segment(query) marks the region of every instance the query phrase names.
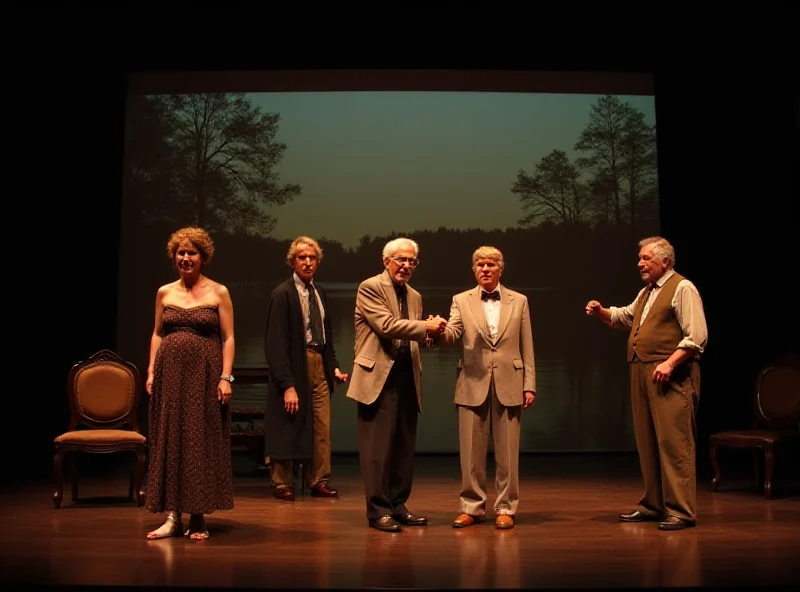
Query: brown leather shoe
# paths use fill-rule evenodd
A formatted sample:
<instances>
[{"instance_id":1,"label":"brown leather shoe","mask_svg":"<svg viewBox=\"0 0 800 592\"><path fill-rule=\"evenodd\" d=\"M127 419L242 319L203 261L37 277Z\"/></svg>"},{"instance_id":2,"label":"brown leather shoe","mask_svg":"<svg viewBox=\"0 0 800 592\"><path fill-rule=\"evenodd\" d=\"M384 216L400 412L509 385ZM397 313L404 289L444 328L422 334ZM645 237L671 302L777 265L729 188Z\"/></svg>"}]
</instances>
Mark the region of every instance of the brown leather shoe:
<instances>
[{"instance_id":1,"label":"brown leather shoe","mask_svg":"<svg viewBox=\"0 0 800 592\"><path fill-rule=\"evenodd\" d=\"M329 487L327 483L322 483L317 486L310 489L310 495L313 497L320 497L333 498L338 497L338 490Z\"/></svg>"},{"instance_id":2,"label":"brown leather shoe","mask_svg":"<svg viewBox=\"0 0 800 592\"><path fill-rule=\"evenodd\" d=\"M466 513L462 513L454 520L453 525L454 528L462 528L467 527L472 525L478 521L478 517Z\"/></svg>"},{"instance_id":3,"label":"brown leather shoe","mask_svg":"<svg viewBox=\"0 0 800 592\"><path fill-rule=\"evenodd\" d=\"M513 516L506 514L500 514L496 516L495 527L498 529L510 529L514 527L514 520Z\"/></svg>"},{"instance_id":4,"label":"brown leather shoe","mask_svg":"<svg viewBox=\"0 0 800 592\"><path fill-rule=\"evenodd\" d=\"M695 523L691 521L674 516L668 516L667 518L659 523L659 529L669 531L679 530L694 527Z\"/></svg>"},{"instance_id":5,"label":"brown leather shoe","mask_svg":"<svg viewBox=\"0 0 800 592\"><path fill-rule=\"evenodd\" d=\"M291 487L278 487L274 489L274 496L278 499L285 501L294 501L295 499L294 489Z\"/></svg>"}]
</instances>

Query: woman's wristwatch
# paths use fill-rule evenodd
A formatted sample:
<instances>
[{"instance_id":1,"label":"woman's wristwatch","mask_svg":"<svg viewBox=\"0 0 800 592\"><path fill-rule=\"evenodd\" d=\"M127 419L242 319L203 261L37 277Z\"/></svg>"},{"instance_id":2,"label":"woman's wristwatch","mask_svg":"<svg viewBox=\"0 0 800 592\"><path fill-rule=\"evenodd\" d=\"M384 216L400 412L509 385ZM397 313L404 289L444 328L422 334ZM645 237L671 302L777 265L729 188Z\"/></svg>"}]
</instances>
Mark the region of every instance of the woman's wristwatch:
<instances>
[{"instance_id":1,"label":"woman's wristwatch","mask_svg":"<svg viewBox=\"0 0 800 592\"><path fill-rule=\"evenodd\" d=\"M225 380L229 382L229 383L233 383L234 381L234 376L232 375L222 375L220 378L220 380Z\"/></svg>"}]
</instances>

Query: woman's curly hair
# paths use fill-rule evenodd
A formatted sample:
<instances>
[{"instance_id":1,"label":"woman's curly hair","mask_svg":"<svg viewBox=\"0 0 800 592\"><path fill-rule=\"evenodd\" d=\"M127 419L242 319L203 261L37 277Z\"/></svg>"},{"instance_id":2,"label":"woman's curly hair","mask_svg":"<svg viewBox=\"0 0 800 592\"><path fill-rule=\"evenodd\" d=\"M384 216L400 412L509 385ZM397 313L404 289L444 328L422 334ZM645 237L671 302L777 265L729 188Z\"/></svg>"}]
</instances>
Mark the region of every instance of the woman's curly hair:
<instances>
[{"instance_id":1,"label":"woman's curly hair","mask_svg":"<svg viewBox=\"0 0 800 592\"><path fill-rule=\"evenodd\" d=\"M188 241L197 249L201 256L201 259L204 264L210 263L213 257L215 251L213 242L208 233L202 228L189 226L182 228L174 232L170 237L167 243L167 253L169 258L173 260L177 251L181 244Z\"/></svg>"}]
</instances>

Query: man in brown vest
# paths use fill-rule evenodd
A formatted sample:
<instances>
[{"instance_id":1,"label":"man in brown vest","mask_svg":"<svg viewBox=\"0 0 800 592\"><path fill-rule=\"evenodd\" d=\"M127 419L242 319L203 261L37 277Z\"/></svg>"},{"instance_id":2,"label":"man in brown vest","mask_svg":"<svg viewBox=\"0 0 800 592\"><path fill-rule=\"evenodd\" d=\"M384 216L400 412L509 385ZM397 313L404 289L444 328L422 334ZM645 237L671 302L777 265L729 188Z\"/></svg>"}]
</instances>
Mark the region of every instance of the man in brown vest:
<instances>
[{"instance_id":1,"label":"man in brown vest","mask_svg":"<svg viewBox=\"0 0 800 592\"><path fill-rule=\"evenodd\" d=\"M696 288L690 281L674 271L675 253L670 243L661 237L650 237L640 241L638 269L642 278L647 284L632 303L624 307L603 308L600 302L592 300L586 304L586 315L598 317L611 327L630 330L627 348L627 359L629 363L633 420L645 491L636 511L618 516L624 522L660 521L659 528L663 530L679 530L696 525L696 433L695 414L700 392L699 356L705 351L708 335L702 301Z\"/></svg>"}]
</instances>

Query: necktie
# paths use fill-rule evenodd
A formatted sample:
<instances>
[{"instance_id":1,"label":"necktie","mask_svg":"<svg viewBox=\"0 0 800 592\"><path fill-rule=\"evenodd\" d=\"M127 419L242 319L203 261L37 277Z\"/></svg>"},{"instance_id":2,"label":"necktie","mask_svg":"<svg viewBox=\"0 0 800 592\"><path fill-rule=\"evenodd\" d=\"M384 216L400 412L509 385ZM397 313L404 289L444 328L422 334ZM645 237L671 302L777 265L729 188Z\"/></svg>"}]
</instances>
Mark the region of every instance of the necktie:
<instances>
[{"instance_id":1,"label":"necktie","mask_svg":"<svg viewBox=\"0 0 800 592\"><path fill-rule=\"evenodd\" d=\"M649 313L648 302L652 295L656 287L654 284L649 284L647 289L644 294L643 298L642 309L642 313L640 317L640 327L642 322L646 319L647 314Z\"/></svg>"},{"instance_id":2,"label":"necktie","mask_svg":"<svg viewBox=\"0 0 800 592\"><path fill-rule=\"evenodd\" d=\"M315 293L315 289L313 285L309 284L308 287L309 298L308 302L310 326L312 337L312 343L315 345L323 345L323 330L321 314Z\"/></svg>"},{"instance_id":3,"label":"necktie","mask_svg":"<svg viewBox=\"0 0 800 592\"><path fill-rule=\"evenodd\" d=\"M408 313L406 295L406 289L405 285L399 286L396 285L395 288L397 296L401 319L409 319ZM410 345L408 340L402 340L400 346L400 351L404 352L409 351Z\"/></svg>"},{"instance_id":4,"label":"necktie","mask_svg":"<svg viewBox=\"0 0 800 592\"><path fill-rule=\"evenodd\" d=\"M482 301L492 300L499 301L500 299L500 294L498 290L492 292L488 292L482 291L481 296Z\"/></svg>"}]
</instances>

